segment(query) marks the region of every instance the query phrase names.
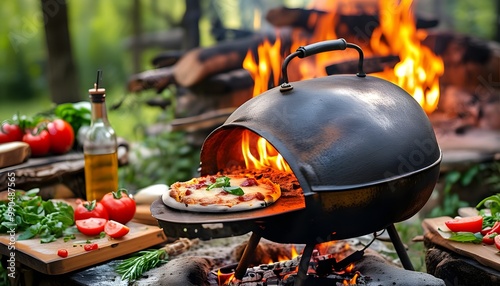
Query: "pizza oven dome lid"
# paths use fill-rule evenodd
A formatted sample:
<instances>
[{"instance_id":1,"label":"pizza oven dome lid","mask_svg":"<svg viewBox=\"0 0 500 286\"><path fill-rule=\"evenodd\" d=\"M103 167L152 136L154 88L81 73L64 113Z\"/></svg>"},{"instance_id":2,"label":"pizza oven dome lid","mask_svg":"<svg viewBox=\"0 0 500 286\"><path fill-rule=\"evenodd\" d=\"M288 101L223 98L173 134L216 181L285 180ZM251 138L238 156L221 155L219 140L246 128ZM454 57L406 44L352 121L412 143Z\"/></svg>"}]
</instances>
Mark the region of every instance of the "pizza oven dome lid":
<instances>
[{"instance_id":1,"label":"pizza oven dome lid","mask_svg":"<svg viewBox=\"0 0 500 286\"><path fill-rule=\"evenodd\" d=\"M212 174L232 166L242 164L241 149L241 133L246 129L266 139L286 160L301 185L305 194L311 191L332 191L353 189L385 182L390 182L430 168L440 163L441 153L432 127L426 114L412 96L398 86L382 79L370 76L360 77L353 75L336 75L295 82L291 90L281 93L278 86L249 100L232 113L223 125L213 131L206 139L201 150L201 175Z\"/></svg>"}]
</instances>

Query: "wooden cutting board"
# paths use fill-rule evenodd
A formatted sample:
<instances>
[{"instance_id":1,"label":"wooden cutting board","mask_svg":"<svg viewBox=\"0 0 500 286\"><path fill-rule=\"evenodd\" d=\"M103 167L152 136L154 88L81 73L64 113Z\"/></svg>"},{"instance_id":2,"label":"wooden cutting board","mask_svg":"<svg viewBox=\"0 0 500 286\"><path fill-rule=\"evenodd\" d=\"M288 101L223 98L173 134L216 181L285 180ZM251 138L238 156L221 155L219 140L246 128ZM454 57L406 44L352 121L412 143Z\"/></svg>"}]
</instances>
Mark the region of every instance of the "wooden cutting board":
<instances>
[{"instance_id":1,"label":"wooden cutting board","mask_svg":"<svg viewBox=\"0 0 500 286\"><path fill-rule=\"evenodd\" d=\"M166 237L162 229L156 226L142 224L135 222L130 222L126 224L130 227L130 232L125 236L119 239L109 239L108 237L97 239L92 239L91 241L98 244L99 249L91 251L85 251L82 244L74 243L84 241L89 238L81 233L76 234L76 239L66 242L61 238L54 242L41 244L39 239L35 239L15 241L15 257L16 261L42 273L49 274L63 274L90 266L125 255L129 254L157 245L166 241ZM5 256L9 257L11 252L8 247L9 243L9 235L0 235L0 253ZM62 258L57 255L58 249L66 249L69 254L67 258Z\"/></svg>"},{"instance_id":2,"label":"wooden cutting board","mask_svg":"<svg viewBox=\"0 0 500 286\"><path fill-rule=\"evenodd\" d=\"M457 253L474 259L484 265L500 271L500 253L494 245L486 245L451 241L447 239L450 235L449 230L444 223L447 220L451 219L451 217L439 217L437 218L423 219L422 226L424 230L424 236L435 244L441 246Z\"/></svg>"}]
</instances>

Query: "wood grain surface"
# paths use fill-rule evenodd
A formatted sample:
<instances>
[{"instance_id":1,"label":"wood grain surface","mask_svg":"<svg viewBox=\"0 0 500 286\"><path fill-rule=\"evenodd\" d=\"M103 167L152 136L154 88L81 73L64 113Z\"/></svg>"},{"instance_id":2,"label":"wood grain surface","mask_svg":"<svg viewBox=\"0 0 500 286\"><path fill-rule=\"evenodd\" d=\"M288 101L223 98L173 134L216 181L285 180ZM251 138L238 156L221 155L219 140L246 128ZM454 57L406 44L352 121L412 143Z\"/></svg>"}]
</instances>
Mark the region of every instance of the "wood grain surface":
<instances>
[{"instance_id":1,"label":"wood grain surface","mask_svg":"<svg viewBox=\"0 0 500 286\"><path fill-rule=\"evenodd\" d=\"M80 233L76 234L76 239L65 242L62 238L50 243L40 243L40 239L32 239L19 241L15 241L15 257L16 261L42 273L49 274L62 274L90 266L157 245L166 241L166 237L162 229L156 226L144 224L132 221L126 224L130 227L130 233L119 239L112 239L108 237L94 239ZM9 242L9 235L0 235L0 253L8 257L12 251L8 249ZM92 243L97 243L99 247L97 250L89 251L85 251L82 242L84 242L90 238ZM65 258L61 258L57 254L58 249L66 249L69 255Z\"/></svg>"}]
</instances>

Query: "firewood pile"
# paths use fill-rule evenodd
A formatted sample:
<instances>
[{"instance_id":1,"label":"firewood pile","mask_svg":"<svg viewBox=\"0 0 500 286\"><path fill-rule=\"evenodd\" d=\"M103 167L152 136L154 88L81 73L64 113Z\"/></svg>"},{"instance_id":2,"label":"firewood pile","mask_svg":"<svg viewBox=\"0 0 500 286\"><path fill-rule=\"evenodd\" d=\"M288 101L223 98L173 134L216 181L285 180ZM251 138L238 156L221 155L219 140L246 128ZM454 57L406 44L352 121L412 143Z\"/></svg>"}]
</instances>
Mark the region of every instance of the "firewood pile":
<instances>
[{"instance_id":1,"label":"firewood pile","mask_svg":"<svg viewBox=\"0 0 500 286\"><path fill-rule=\"evenodd\" d=\"M129 91L138 92L148 89L154 89L159 92L172 85L177 89L176 119L169 124L172 130L184 130L194 134L199 133L194 140L199 147L208 133L223 123L226 118L241 104L252 97L253 80L249 72L243 69L243 60L249 50L254 53L267 37L271 42L278 37L283 42L282 47L283 52L291 47L292 29L299 29L306 38L315 30L309 19L324 16L324 12L316 10L292 9L280 7L269 11L266 18L271 24L281 29L278 36L256 32L253 36L221 43L207 48L198 48L182 53L164 52L153 59L154 69L133 75L129 78L128 87ZM439 132L463 133L470 129L500 130L500 98L499 94L500 82L500 45L498 44L451 32L431 31L438 21L417 18L416 27L427 29L429 36L422 42L443 59L444 65L444 73L440 79L440 98L438 108L429 116ZM378 23L377 5L372 5L375 1L365 1L362 11L353 12L341 6L338 10L339 16L334 29L337 35L351 42L359 44L369 55L373 54L366 45L366 38ZM399 59L397 55L367 56L365 60L365 71L371 73L394 67ZM325 67L328 74L356 72L356 62L350 59ZM156 133L165 130L165 126L153 126L149 132ZM371 30L363 29L367 34L360 38L359 29L372 26Z\"/></svg>"}]
</instances>

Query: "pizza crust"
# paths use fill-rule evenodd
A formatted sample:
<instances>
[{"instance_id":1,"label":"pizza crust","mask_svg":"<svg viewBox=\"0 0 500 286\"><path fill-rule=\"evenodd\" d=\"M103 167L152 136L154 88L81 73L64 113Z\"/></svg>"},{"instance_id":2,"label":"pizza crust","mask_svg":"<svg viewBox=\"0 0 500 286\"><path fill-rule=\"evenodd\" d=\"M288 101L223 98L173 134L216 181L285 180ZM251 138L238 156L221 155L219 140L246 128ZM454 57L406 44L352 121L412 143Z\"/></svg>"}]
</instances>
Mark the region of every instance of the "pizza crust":
<instances>
[{"instance_id":1,"label":"pizza crust","mask_svg":"<svg viewBox=\"0 0 500 286\"><path fill-rule=\"evenodd\" d=\"M245 211L267 207L276 201L281 195L281 191L279 185L273 183L269 180L264 178L257 180L258 184L254 186L240 186L244 192L243 196L239 196L225 193L221 196L222 188L217 188L207 191L205 186L195 189L190 190L196 194L189 194L193 197L185 200L190 203L183 202L182 195L183 191L179 190L190 184L194 185L205 180L206 176L201 178L195 178L186 182L178 182L172 185L169 191L162 194L162 200L165 205L172 208L185 211L218 213L221 212L236 212ZM231 186L235 186L248 177L240 176L228 176L231 180ZM255 193L261 193L264 197L260 199L255 198ZM249 200L241 200L245 195L253 198ZM207 201L211 203L203 203Z\"/></svg>"}]
</instances>

